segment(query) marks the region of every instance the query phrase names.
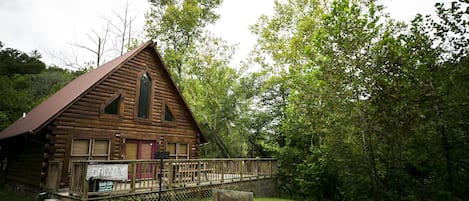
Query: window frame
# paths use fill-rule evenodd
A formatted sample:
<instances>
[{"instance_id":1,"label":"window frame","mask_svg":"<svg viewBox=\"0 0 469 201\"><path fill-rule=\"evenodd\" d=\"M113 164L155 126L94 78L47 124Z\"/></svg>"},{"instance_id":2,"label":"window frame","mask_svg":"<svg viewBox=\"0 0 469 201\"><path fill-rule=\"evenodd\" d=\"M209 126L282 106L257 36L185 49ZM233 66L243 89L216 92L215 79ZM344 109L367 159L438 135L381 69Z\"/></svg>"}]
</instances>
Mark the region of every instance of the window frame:
<instances>
[{"instance_id":1,"label":"window frame","mask_svg":"<svg viewBox=\"0 0 469 201\"><path fill-rule=\"evenodd\" d=\"M167 142L165 147L166 151L170 152L170 158L173 159L189 159L191 158L190 149L190 143L182 142ZM176 149L176 153L174 154L171 153L169 149L169 144L175 144ZM184 155L180 154L180 145L186 145L186 154Z\"/></svg>"},{"instance_id":2,"label":"window frame","mask_svg":"<svg viewBox=\"0 0 469 201\"><path fill-rule=\"evenodd\" d=\"M70 156L70 160L73 161L73 157L85 157L89 158L85 160L96 160L92 158L94 157L104 157L108 158L105 160L110 160L111 153L111 148L112 144L111 143L111 139L105 138L73 138L71 144ZM74 154L75 140L88 140L88 153L86 154ZM108 143L107 154L105 155L94 155L94 151L95 143L97 140L100 141L107 141Z\"/></svg>"},{"instance_id":3,"label":"window frame","mask_svg":"<svg viewBox=\"0 0 469 201\"><path fill-rule=\"evenodd\" d=\"M166 125L170 125L177 121L178 118L176 116L174 111L175 111L169 104L167 100L164 100L162 106L161 118L163 123ZM166 120L166 109L168 109L170 113L171 113L173 118L172 121L170 121Z\"/></svg>"},{"instance_id":4,"label":"window frame","mask_svg":"<svg viewBox=\"0 0 469 201\"><path fill-rule=\"evenodd\" d=\"M119 119L123 116L125 108L125 93L120 90L111 95L105 102L101 104L100 109L100 117L104 118L113 119ZM117 114L111 114L105 113L105 110L107 106L108 106L117 99L119 99L119 104Z\"/></svg>"},{"instance_id":5,"label":"window frame","mask_svg":"<svg viewBox=\"0 0 469 201\"><path fill-rule=\"evenodd\" d=\"M152 121L153 114L154 96L155 80L149 70L145 70L147 71L143 71L137 75L137 82L135 91L136 93L135 99L134 118L138 121L145 123L151 123ZM150 79L148 107L148 117L146 118L139 117L139 103L140 97L141 77L145 74L147 74L148 78Z\"/></svg>"}]
</instances>

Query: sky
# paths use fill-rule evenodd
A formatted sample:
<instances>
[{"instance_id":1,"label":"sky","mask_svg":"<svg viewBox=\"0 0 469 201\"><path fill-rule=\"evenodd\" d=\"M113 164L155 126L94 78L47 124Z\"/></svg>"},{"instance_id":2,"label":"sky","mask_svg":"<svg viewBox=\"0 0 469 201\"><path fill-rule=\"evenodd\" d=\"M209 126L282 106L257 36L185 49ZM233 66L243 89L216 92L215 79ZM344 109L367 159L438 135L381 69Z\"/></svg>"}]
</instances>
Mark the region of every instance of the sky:
<instances>
[{"instance_id":1,"label":"sky","mask_svg":"<svg viewBox=\"0 0 469 201\"><path fill-rule=\"evenodd\" d=\"M79 63L86 61L93 60L93 56L90 52L76 47L70 44L77 43L92 46L86 34L93 34L93 30L99 33L106 28L106 19L116 19L114 12L123 10L122 8L125 4L126 0L47 0L43 1L31 0L0 0L0 41L7 47L18 49L24 52L30 52L37 49L43 56L43 60L49 65L54 64L60 65L64 59L77 58ZM256 42L256 37L249 31L248 27L256 22L262 14L273 15L274 0L224 0L222 5L217 11L221 16L217 23L209 28L215 35L221 37L230 44L238 44L238 48L231 64L236 65L246 57ZM408 21L417 13L428 14L434 13L434 5L438 0L379 0L394 19ZM149 3L145 0L130 0L131 15L137 17L132 25L134 30L143 31L144 20L144 13L148 11ZM439 0L439 2L447 2L450 0ZM109 61L113 58L105 58Z\"/></svg>"}]
</instances>

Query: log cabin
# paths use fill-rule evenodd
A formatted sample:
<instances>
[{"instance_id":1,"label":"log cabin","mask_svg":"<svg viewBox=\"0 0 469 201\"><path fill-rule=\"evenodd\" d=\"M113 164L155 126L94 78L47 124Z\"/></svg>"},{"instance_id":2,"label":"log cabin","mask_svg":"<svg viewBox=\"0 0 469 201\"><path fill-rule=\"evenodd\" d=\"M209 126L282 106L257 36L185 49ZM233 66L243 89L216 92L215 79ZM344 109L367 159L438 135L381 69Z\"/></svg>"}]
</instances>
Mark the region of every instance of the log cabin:
<instances>
[{"instance_id":1,"label":"log cabin","mask_svg":"<svg viewBox=\"0 0 469 201\"><path fill-rule=\"evenodd\" d=\"M6 164L3 173L4 181L9 185L35 191L43 189L47 186L49 164L53 162L60 163L61 169L59 185L66 187L70 180L71 160L116 160L153 159L155 151L168 151L172 159L188 159L197 158L198 146L206 141L192 113L171 77L165 64L152 41L149 41L99 67L77 78L64 87L0 133L0 153L2 164Z\"/></svg>"}]
</instances>

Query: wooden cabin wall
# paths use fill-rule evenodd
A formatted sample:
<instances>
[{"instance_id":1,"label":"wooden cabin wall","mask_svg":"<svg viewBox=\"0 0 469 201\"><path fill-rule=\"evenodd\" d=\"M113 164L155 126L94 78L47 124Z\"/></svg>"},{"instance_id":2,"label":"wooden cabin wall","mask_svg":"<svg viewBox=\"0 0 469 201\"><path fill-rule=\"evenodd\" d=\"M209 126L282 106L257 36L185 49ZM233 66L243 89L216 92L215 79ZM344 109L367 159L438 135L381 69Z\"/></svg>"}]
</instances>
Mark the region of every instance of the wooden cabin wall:
<instances>
[{"instance_id":1,"label":"wooden cabin wall","mask_svg":"<svg viewBox=\"0 0 469 201\"><path fill-rule=\"evenodd\" d=\"M52 156L53 160L65 161L62 180L67 183L67 178L72 139L81 137L88 138L105 138L111 140L111 148L110 159L121 159L124 139L152 140L158 142L164 142L159 148L164 151L164 143L171 142L184 142L190 145L191 158L195 158L198 139L198 130L183 102L164 70L161 63L157 58L153 50L147 48L134 57L100 83L91 89L76 102L57 117L49 128L51 129L54 149ZM152 80L153 93L151 115L151 121L143 121L136 118L137 90L138 90L139 76L144 72L148 72ZM123 95L123 112L119 115L103 115L102 110L106 101L117 93ZM175 118L172 122L164 122L164 104L168 104Z\"/></svg>"},{"instance_id":2,"label":"wooden cabin wall","mask_svg":"<svg viewBox=\"0 0 469 201\"><path fill-rule=\"evenodd\" d=\"M43 163L44 143L38 140L31 140L23 138L24 136L16 138L10 139L5 141L4 145L6 149L7 160L6 177L6 183L13 186L18 187L22 190L32 191L35 192L39 191L41 183L41 173L43 169Z\"/></svg>"}]
</instances>

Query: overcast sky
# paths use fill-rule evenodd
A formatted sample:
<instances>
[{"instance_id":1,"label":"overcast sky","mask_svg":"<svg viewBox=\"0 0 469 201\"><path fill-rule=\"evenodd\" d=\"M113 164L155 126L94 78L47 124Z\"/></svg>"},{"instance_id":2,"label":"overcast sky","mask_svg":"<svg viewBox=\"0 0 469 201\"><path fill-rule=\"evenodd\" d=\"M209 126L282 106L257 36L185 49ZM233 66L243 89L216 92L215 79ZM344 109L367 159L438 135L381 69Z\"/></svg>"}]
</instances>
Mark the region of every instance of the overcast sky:
<instances>
[{"instance_id":1,"label":"overcast sky","mask_svg":"<svg viewBox=\"0 0 469 201\"><path fill-rule=\"evenodd\" d=\"M73 57L73 51L80 60L92 60L93 56L86 51L75 48L68 44L76 42L85 44L90 42L85 34L92 34L91 30L102 31L106 24L104 19L111 19L115 17L114 11L122 10L125 0L46 0L42 1L32 0L0 0L0 39L6 47L11 47L26 52L33 50L40 50L47 64L58 63L52 56L65 57ZM223 5L217 10L221 17L216 24L210 28L216 35L226 40L231 44L239 44L233 63L236 64L247 55L257 40L248 30L248 26L254 24L262 13L269 15L273 13L273 0L224 0ZM408 21L417 13L429 14L434 12L434 5L437 0L380 0L387 8L392 17L401 20ZM144 22L144 14L148 9L149 5L146 0L130 0L132 12L137 18L132 26L142 30ZM450 0L440 0L439 2L447 2Z\"/></svg>"}]
</instances>

